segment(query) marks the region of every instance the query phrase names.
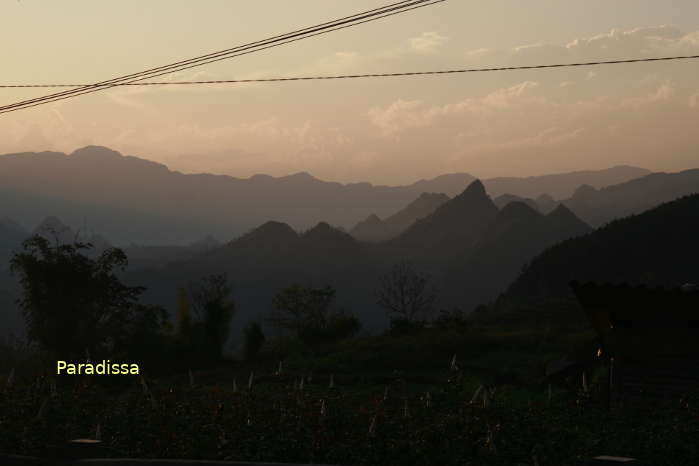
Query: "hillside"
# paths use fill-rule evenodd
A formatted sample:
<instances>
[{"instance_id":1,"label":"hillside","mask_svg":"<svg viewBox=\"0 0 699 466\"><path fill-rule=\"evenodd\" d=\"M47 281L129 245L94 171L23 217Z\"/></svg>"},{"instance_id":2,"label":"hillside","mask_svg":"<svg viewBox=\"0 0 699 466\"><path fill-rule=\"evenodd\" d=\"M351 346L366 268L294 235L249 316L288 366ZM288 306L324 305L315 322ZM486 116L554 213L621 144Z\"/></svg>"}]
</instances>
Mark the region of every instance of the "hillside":
<instances>
[{"instance_id":1,"label":"hillside","mask_svg":"<svg viewBox=\"0 0 699 466\"><path fill-rule=\"evenodd\" d=\"M513 302L534 302L547 299L572 298L572 292L569 287L570 281L589 282L627 283L633 285L661 286L671 288L687 283L699 283L699 268L697 262L699 249L699 195L690 195L664 204L641 214L615 221L587 235L566 241L548 249L534 259L524 273L509 286L501 298Z\"/></svg>"}]
</instances>

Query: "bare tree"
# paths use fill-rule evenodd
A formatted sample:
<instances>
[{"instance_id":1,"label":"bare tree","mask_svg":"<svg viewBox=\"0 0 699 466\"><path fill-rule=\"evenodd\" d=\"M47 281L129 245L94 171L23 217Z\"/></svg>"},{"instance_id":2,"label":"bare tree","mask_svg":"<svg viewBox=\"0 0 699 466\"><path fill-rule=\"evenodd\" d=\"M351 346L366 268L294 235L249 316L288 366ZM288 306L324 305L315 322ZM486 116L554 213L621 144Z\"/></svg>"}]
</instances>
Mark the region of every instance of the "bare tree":
<instances>
[{"instance_id":1,"label":"bare tree","mask_svg":"<svg viewBox=\"0 0 699 466\"><path fill-rule=\"evenodd\" d=\"M394 266L387 274L381 277L379 285L376 291L377 304L384 308L391 321L402 320L413 322L419 318L429 315L437 296L430 284L430 277L426 274L422 274L416 271L411 262L404 261Z\"/></svg>"}]
</instances>

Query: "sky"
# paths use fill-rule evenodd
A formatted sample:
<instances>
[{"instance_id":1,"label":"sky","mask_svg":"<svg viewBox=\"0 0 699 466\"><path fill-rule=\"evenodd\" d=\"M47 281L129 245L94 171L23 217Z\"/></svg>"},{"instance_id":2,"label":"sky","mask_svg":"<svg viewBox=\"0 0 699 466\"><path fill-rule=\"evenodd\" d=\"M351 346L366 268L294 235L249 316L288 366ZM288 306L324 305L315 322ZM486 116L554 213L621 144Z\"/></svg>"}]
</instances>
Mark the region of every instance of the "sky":
<instances>
[{"instance_id":1,"label":"sky","mask_svg":"<svg viewBox=\"0 0 699 466\"><path fill-rule=\"evenodd\" d=\"M281 176L304 171L324 180L397 185L446 173L467 172L479 177L524 176L587 169L600 169L623 164L667 172L699 167L699 60L686 61L420 77L300 82L118 88L0 116L0 153L53 150L69 153L88 144L103 145L130 155L160 162L185 173L221 173L244 178L260 173ZM242 79L299 76L417 71L498 66L527 65L679 55L699 55L699 2L692 0L638 0L449 0L437 5L269 50L177 73L165 80ZM147 0L96 1L6 0L1 3L0 84L87 83L140 71L279 34L391 3L377 0ZM53 89L0 89L0 105L46 94Z\"/></svg>"}]
</instances>

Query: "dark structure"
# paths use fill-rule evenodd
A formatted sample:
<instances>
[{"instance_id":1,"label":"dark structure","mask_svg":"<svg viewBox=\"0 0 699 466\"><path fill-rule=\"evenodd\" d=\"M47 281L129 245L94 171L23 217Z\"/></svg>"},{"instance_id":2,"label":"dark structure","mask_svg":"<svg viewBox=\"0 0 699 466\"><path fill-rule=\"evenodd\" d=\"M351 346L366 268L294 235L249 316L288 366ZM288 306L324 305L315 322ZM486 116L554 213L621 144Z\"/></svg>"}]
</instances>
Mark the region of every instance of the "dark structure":
<instances>
[{"instance_id":1,"label":"dark structure","mask_svg":"<svg viewBox=\"0 0 699 466\"><path fill-rule=\"evenodd\" d=\"M600 356L606 358L609 364L609 405L637 400L675 400L690 394L699 394L699 292L694 286L688 285L675 289L650 288L643 286L616 285L572 282L571 286L577 298L586 312L602 343Z\"/></svg>"}]
</instances>

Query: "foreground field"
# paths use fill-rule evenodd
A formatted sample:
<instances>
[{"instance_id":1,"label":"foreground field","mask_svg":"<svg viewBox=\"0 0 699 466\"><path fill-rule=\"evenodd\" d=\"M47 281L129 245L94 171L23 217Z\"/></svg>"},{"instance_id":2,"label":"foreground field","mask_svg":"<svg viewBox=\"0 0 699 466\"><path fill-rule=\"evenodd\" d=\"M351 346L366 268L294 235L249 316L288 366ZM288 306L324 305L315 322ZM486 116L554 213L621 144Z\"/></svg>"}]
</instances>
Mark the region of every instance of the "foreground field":
<instances>
[{"instance_id":1,"label":"foreground field","mask_svg":"<svg viewBox=\"0 0 699 466\"><path fill-rule=\"evenodd\" d=\"M530 335L475 333L471 336L440 333L393 338L377 337L362 339L311 353L291 348L270 348L257 363L229 361L212 368L158 375L111 377L43 377L18 374L5 388L0 397L0 453L40 455L48 445L59 445L69 439L99 437L108 447L105 457L173 458L364 465L576 465L582 459L604 454L636 457L655 465L691 465L699 455L699 408L689 399L675 400L663 406L639 405L605 411L602 372L588 374L585 391L576 375L551 386L539 382L539 366L576 340L572 335L559 344ZM278 354L291 352L297 356L287 356L279 374ZM449 364L456 353L455 366Z\"/></svg>"}]
</instances>

